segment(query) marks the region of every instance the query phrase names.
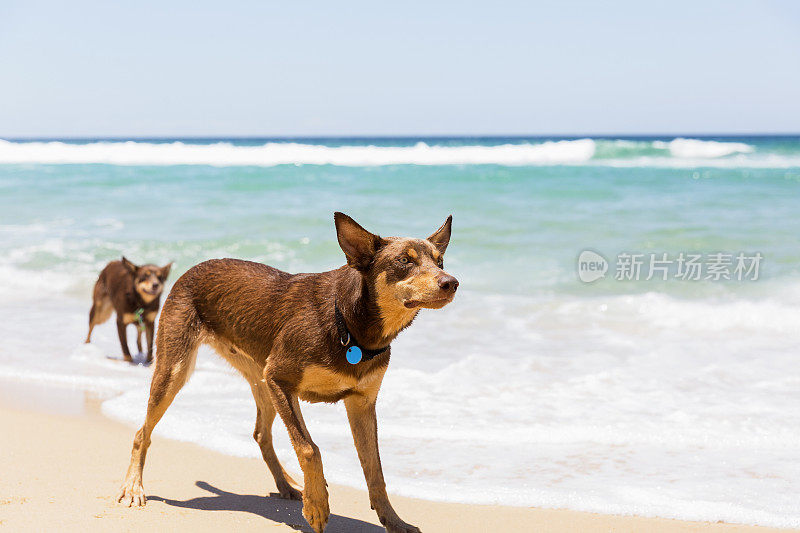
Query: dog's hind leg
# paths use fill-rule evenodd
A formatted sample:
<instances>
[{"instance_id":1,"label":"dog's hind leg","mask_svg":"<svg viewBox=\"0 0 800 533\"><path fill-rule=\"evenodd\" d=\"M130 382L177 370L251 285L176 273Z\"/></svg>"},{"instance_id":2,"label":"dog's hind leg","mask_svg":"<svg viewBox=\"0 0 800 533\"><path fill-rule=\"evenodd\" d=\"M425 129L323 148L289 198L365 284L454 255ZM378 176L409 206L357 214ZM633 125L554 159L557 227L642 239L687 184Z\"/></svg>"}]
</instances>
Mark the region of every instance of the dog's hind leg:
<instances>
[{"instance_id":1,"label":"dog's hind leg","mask_svg":"<svg viewBox=\"0 0 800 533\"><path fill-rule=\"evenodd\" d=\"M119 340L123 354L123 358L125 361L132 362L133 360L129 348L127 340L127 326L124 320L123 315L118 314L116 320L118 335Z\"/></svg>"},{"instance_id":2,"label":"dog's hind leg","mask_svg":"<svg viewBox=\"0 0 800 533\"><path fill-rule=\"evenodd\" d=\"M130 464L122 487L117 497L117 501L129 506L143 506L147 502L142 485L142 474L152 431L164 414L178 392L187 381L194 367L198 348L201 338L196 314L193 309L188 309L168 299L164 307L164 315L161 320L161 333L158 338L156 364L154 370L145 422L134 438Z\"/></svg>"},{"instance_id":3,"label":"dog's hind leg","mask_svg":"<svg viewBox=\"0 0 800 533\"><path fill-rule=\"evenodd\" d=\"M251 386L257 407L257 415L253 437L259 445L263 457L274 478L279 493L282 498L297 500L302 500L302 493L296 488L297 482L284 470L275 453L272 438L272 427L276 413L268 392L263 382L259 382Z\"/></svg>"}]
</instances>

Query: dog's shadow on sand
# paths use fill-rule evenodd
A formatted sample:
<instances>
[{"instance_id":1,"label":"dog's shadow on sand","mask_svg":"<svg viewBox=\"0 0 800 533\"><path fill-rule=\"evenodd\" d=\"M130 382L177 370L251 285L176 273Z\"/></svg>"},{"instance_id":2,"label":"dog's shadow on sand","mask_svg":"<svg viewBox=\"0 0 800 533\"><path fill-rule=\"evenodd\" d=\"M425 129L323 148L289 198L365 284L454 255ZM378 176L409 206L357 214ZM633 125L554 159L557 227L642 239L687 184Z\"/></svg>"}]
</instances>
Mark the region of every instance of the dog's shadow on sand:
<instances>
[{"instance_id":1,"label":"dog's shadow on sand","mask_svg":"<svg viewBox=\"0 0 800 533\"><path fill-rule=\"evenodd\" d=\"M261 516L274 522L282 523L299 531L314 533L302 515L302 502L284 499L273 493L268 496L238 494L224 491L203 481L197 481L196 486L210 492L212 496L199 497L183 501L169 499L157 496L148 496L148 500L159 501L171 506L210 511L226 511L247 512ZM331 514L329 522L326 528L326 533L384 533L384 528L371 523L338 515Z\"/></svg>"}]
</instances>

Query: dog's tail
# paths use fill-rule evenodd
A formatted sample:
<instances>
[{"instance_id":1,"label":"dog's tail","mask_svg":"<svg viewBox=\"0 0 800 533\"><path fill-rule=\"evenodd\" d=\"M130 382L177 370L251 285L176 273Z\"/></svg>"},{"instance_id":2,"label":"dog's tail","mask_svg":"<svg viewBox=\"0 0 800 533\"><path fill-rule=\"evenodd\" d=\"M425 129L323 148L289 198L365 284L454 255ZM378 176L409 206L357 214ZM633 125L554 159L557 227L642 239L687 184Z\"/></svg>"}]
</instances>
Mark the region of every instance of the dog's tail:
<instances>
[{"instance_id":1,"label":"dog's tail","mask_svg":"<svg viewBox=\"0 0 800 533\"><path fill-rule=\"evenodd\" d=\"M89 330L86 338L85 343L90 343L91 339L91 335L94 327L107 321L110 317L113 311L113 305L110 298L107 293L103 280L101 276L95 284L93 294L93 303L89 313Z\"/></svg>"}]
</instances>

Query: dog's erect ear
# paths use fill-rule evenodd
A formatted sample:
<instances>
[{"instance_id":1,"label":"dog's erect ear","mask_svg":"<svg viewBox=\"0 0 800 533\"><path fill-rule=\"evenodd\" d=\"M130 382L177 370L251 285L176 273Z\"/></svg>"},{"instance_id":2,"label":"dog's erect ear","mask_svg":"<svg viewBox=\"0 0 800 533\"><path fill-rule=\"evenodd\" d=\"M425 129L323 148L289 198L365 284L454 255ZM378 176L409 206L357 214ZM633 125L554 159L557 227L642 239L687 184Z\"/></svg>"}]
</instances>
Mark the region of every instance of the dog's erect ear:
<instances>
[{"instance_id":1,"label":"dog's erect ear","mask_svg":"<svg viewBox=\"0 0 800 533\"><path fill-rule=\"evenodd\" d=\"M335 212L334 215L337 237L339 243L346 256L348 265L352 266L362 271L367 270L372 262L375 254L381 246L385 245L385 241L378 236L366 230L362 227L350 217L340 212Z\"/></svg>"},{"instance_id":2,"label":"dog's erect ear","mask_svg":"<svg viewBox=\"0 0 800 533\"><path fill-rule=\"evenodd\" d=\"M161 266L160 272L158 277L162 282L166 280L168 276L173 265L173 262L171 262L166 265L162 267Z\"/></svg>"},{"instance_id":3,"label":"dog's erect ear","mask_svg":"<svg viewBox=\"0 0 800 533\"><path fill-rule=\"evenodd\" d=\"M451 235L452 215L449 215L443 225L435 232L427 238L441 253L445 253L448 246Z\"/></svg>"},{"instance_id":4,"label":"dog's erect ear","mask_svg":"<svg viewBox=\"0 0 800 533\"><path fill-rule=\"evenodd\" d=\"M121 260L123 265L131 274L135 275L139 267L126 258L123 255Z\"/></svg>"}]
</instances>

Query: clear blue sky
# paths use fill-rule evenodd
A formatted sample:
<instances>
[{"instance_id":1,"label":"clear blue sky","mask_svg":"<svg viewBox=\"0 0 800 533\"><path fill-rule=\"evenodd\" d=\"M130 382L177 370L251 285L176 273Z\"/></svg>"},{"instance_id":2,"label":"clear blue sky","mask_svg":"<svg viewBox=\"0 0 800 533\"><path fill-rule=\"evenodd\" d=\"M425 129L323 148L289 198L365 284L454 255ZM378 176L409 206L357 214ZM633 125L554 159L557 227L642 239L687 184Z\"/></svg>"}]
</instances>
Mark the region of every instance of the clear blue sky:
<instances>
[{"instance_id":1,"label":"clear blue sky","mask_svg":"<svg viewBox=\"0 0 800 533\"><path fill-rule=\"evenodd\" d=\"M222 1L26 1L4 0L0 8L0 136L124 136L524 134L800 132L800 2L784 1L556 2L448 1L406 2Z\"/></svg>"}]
</instances>

